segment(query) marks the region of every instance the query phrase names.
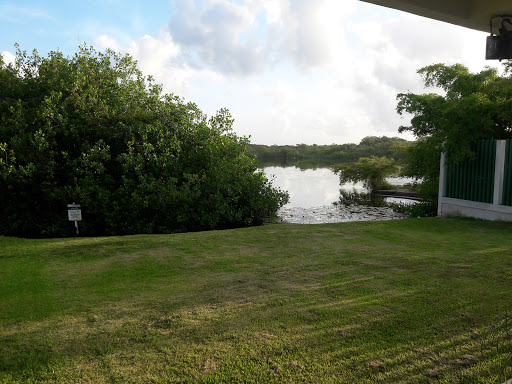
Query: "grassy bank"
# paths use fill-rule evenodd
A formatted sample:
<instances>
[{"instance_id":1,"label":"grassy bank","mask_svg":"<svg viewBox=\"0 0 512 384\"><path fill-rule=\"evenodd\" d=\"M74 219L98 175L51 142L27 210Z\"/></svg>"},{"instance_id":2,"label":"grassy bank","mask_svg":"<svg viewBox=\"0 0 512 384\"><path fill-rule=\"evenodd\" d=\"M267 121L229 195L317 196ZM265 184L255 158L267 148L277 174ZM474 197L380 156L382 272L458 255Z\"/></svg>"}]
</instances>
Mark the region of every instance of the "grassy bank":
<instances>
[{"instance_id":1,"label":"grassy bank","mask_svg":"<svg viewBox=\"0 0 512 384\"><path fill-rule=\"evenodd\" d=\"M54 382L59 383L193 382L204 383L229 382L400 383L501 383L512 376L512 224L460 219L430 219L323 225L276 225L237 230L170 235L38 240L0 238L0 383Z\"/></svg>"}]
</instances>

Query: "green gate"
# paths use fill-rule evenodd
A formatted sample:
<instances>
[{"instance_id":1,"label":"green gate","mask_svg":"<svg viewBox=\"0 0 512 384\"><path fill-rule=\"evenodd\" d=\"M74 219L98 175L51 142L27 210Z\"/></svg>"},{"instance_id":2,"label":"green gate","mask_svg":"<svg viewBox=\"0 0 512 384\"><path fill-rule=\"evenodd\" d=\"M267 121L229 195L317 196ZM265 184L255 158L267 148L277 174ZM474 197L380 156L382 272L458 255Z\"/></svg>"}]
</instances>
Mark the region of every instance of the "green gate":
<instances>
[{"instance_id":1,"label":"green gate","mask_svg":"<svg viewBox=\"0 0 512 384\"><path fill-rule=\"evenodd\" d=\"M452 198L493 204L495 164L496 166L496 140L485 140L476 143L474 150L475 154L475 158L465 160L456 164L448 164L446 168L446 185L445 196Z\"/></svg>"}]
</instances>

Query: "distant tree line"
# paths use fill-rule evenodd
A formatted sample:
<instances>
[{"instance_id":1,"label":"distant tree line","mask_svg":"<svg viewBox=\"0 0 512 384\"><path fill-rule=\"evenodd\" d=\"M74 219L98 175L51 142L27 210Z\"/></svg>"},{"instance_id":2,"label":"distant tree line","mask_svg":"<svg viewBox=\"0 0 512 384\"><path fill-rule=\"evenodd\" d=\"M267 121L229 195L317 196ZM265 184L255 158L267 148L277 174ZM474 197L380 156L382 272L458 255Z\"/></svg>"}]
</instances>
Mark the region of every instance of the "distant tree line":
<instances>
[{"instance_id":1,"label":"distant tree line","mask_svg":"<svg viewBox=\"0 0 512 384\"><path fill-rule=\"evenodd\" d=\"M355 162L364 157L374 156L391 158L400 163L405 160L406 154L406 149L414 145L414 142L396 137L382 137L368 136L361 140L360 144L354 144L308 145L304 144L279 146L275 145L270 146L262 145L249 144L247 152L249 156L254 157L259 162L277 161L281 162L285 161L308 160L326 160L333 164Z\"/></svg>"}]
</instances>

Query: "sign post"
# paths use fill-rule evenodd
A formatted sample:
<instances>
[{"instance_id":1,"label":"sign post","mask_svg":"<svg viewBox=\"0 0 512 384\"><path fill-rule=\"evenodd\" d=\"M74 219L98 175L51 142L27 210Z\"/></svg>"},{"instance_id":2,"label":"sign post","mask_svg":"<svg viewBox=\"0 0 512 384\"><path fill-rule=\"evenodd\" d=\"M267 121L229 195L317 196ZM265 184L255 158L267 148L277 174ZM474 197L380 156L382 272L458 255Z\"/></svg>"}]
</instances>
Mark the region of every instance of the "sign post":
<instances>
[{"instance_id":1,"label":"sign post","mask_svg":"<svg viewBox=\"0 0 512 384\"><path fill-rule=\"evenodd\" d=\"M82 221L81 209L81 205L73 203L74 204L68 204L67 207L68 213L68 217L69 221L74 221L75 223L76 230L76 234L79 235L78 221Z\"/></svg>"}]
</instances>

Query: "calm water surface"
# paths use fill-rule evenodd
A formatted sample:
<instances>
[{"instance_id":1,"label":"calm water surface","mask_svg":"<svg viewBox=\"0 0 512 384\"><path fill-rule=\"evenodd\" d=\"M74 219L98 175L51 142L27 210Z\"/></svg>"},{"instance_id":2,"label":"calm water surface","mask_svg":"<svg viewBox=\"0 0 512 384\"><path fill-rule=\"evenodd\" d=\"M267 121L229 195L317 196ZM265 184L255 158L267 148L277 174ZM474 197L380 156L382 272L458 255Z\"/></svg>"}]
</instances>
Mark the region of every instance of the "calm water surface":
<instances>
[{"instance_id":1,"label":"calm water surface","mask_svg":"<svg viewBox=\"0 0 512 384\"><path fill-rule=\"evenodd\" d=\"M361 183L352 184L350 183L340 186L339 181L339 177L328 168L302 169L295 167L288 167L270 166L263 169L268 179L273 181L273 186L278 187L289 192L290 197L290 201L286 207L299 207L306 208L324 206L330 205L339 200L340 190L341 189L351 192L355 189L358 192L365 192L366 190ZM390 178L387 180L393 184L402 184L411 180L396 178ZM404 199L390 198L385 201L400 201Z\"/></svg>"}]
</instances>

